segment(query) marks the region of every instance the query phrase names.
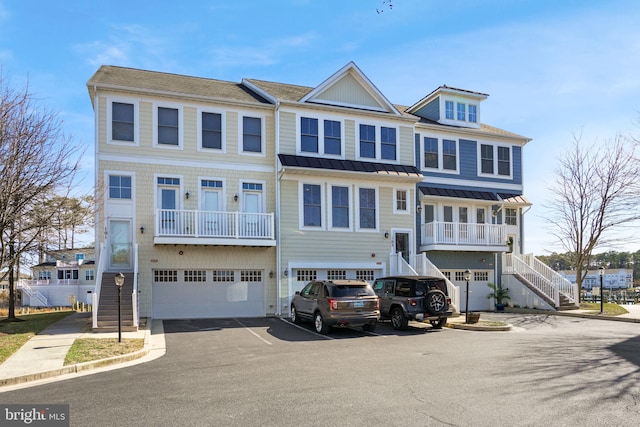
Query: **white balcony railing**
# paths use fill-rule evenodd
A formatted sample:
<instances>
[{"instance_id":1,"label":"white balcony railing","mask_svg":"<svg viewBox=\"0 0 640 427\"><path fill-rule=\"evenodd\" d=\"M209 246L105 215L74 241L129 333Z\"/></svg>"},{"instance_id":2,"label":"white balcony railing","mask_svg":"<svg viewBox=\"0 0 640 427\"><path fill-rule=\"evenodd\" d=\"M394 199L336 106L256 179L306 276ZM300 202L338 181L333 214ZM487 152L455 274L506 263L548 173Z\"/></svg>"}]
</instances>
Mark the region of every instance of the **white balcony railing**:
<instances>
[{"instance_id":1,"label":"white balcony railing","mask_svg":"<svg viewBox=\"0 0 640 427\"><path fill-rule=\"evenodd\" d=\"M481 224L465 223L443 222L422 223L421 230L421 241L422 245L451 245L462 246L466 245L471 246L504 246L507 250L506 237L506 226L502 224Z\"/></svg>"},{"instance_id":2,"label":"white balcony railing","mask_svg":"<svg viewBox=\"0 0 640 427\"><path fill-rule=\"evenodd\" d=\"M259 213L225 212L190 210L174 210L160 209L156 211L155 226L155 235L161 237L223 238L228 239L274 239L274 213Z\"/></svg>"}]
</instances>

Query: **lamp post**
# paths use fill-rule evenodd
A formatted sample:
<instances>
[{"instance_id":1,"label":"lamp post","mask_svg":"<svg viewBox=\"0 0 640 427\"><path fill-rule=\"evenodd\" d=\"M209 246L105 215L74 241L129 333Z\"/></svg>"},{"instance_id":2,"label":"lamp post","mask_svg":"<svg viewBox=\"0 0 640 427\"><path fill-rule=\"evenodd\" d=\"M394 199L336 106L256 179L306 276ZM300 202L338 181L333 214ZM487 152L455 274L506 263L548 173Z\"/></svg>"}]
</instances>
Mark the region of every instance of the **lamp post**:
<instances>
[{"instance_id":1,"label":"lamp post","mask_svg":"<svg viewBox=\"0 0 640 427\"><path fill-rule=\"evenodd\" d=\"M471 273L470 269L467 269L464 274L464 278L466 282L466 292L465 313L465 323L468 324L469 304L469 282L471 277Z\"/></svg>"},{"instance_id":2,"label":"lamp post","mask_svg":"<svg viewBox=\"0 0 640 427\"><path fill-rule=\"evenodd\" d=\"M603 279L605 271L605 269L602 265L599 269L600 285L600 314L603 314Z\"/></svg>"},{"instance_id":3,"label":"lamp post","mask_svg":"<svg viewBox=\"0 0 640 427\"><path fill-rule=\"evenodd\" d=\"M124 283L125 278L124 273L120 272L115 275L115 284L118 290L118 342L121 343L121 290Z\"/></svg>"}]
</instances>

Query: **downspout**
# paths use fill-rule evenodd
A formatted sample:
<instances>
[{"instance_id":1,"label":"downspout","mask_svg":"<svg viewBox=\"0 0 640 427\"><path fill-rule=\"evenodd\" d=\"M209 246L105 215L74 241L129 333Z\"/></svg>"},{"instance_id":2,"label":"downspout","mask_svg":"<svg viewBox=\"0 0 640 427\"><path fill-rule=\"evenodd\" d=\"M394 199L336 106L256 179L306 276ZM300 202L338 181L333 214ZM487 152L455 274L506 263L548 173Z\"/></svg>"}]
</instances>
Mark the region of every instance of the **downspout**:
<instances>
[{"instance_id":1,"label":"downspout","mask_svg":"<svg viewBox=\"0 0 640 427\"><path fill-rule=\"evenodd\" d=\"M280 101L276 101L276 106L274 111L275 115L275 142L274 165L274 177L276 189L276 206L275 213L276 217L274 222L276 225L276 275L277 299L276 316L282 316L282 294L281 289L282 285L281 274L281 248L280 241L281 237L279 217L280 218L280 175L278 168L279 138L280 133L279 130L279 115Z\"/></svg>"}]
</instances>

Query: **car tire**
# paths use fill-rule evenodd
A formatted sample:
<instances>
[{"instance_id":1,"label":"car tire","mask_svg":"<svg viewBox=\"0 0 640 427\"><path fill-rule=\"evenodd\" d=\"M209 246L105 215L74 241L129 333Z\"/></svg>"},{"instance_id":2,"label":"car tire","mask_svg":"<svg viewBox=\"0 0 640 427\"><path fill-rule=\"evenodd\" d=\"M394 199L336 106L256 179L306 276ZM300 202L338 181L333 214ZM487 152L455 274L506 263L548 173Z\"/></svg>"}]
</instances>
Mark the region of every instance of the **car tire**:
<instances>
[{"instance_id":1,"label":"car tire","mask_svg":"<svg viewBox=\"0 0 640 427\"><path fill-rule=\"evenodd\" d=\"M442 319L434 320L430 321L431 325L436 329L440 329L446 325L447 321L447 319L445 318L440 318Z\"/></svg>"},{"instance_id":2,"label":"car tire","mask_svg":"<svg viewBox=\"0 0 640 427\"><path fill-rule=\"evenodd\" d=\"M316 312L314 316L314 326L317 333L322 334L324 335L328 333L330 328L324 321L322 314L320 312Z\"/></svg>"},{"instance_id":3,"label":"car tire","mask_svg":"<svg viewBox=\"0 0 640 427\"><path fill-rule=\"evenodd\" d=\"M363 327L362 327L365 332L374 332L376 328L377 324L377 322L373 323L371 323L363 325Z\"/></svg>"},{"instance_id":4,"label":"car tire","mask_svg":"<svg viewBox=\"0 0 640 427\"><path fill-rule=\"evenodd\" d=\"M292 303L290 311L291 315L291 319L294 324L300 324L301 322L300 316L299 315L294 305Z\"/></svg>"},{"instance_id":5,"label":"car tire","mask_svg":"<svg viewBox=\"0 0 640 427\"><path fill-rule=\"evenodd\" d=\"M427 294L424 301L426 309L429 314L433 316L438 315L447 311L448 307L447 298L445 294L440 290L430 290Z\"/></svg>"},{"instance_id":6,"label":"car tire","mask_svg":"<svg viewBox=\"0 0 640 427\"><path fill-rule=\"evenodd\" d=\"M392 327L397 330L401 330L406 329L408 324L408 320L405 316L403 310L399 307L395 307L391 312L391 319Z\"/></svg>"}]
</instances>

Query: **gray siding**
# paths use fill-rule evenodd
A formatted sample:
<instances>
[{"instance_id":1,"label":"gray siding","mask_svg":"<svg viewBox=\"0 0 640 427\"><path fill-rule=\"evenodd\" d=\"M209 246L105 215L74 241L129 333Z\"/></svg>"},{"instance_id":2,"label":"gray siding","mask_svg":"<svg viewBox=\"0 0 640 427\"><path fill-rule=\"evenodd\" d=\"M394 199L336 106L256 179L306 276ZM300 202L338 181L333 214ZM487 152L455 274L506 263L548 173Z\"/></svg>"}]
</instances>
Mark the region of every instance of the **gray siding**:
<instances>
[{"instance_id":1,"label":"gray siding","mask_svg":"<svg viewBox=\"0 0 640 427\"><path fill-rule=\"evenodd\" d=\"M440 103L440 97L436 97L436 98L424 106L414 113L417 116L436 121L440 120L440 107L439 109Z\"/></svg>"}]
</instances>

